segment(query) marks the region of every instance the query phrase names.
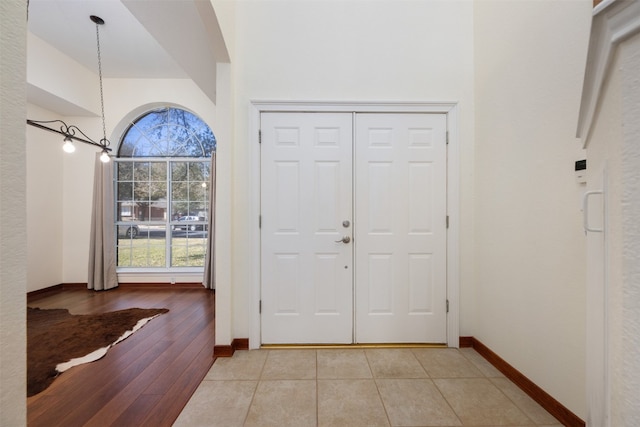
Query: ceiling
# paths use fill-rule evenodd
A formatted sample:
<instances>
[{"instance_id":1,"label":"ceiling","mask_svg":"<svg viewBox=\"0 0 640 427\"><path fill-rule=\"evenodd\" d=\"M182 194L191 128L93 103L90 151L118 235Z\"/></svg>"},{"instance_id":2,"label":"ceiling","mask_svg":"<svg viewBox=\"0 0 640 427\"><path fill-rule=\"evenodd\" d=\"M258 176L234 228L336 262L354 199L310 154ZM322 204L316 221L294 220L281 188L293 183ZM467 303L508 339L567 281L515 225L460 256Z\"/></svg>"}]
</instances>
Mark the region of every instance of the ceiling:
<instances>
[{"instance_id":1,"label":"ceiling","mask_svg":"<svg viewBox=\"0 0 640 427\"><path fill-rule=\"evenodd\" d=\"M215 79L217 62L229 62L228 53L210 0L79 0L29 0L28 28L31 33L87 68L97 73L98 68L96 26L90 19L89 15L97 15L106 22L99 29L103 77L108 78L191 78L215 103Z\"/></svg>"}]
</instances>

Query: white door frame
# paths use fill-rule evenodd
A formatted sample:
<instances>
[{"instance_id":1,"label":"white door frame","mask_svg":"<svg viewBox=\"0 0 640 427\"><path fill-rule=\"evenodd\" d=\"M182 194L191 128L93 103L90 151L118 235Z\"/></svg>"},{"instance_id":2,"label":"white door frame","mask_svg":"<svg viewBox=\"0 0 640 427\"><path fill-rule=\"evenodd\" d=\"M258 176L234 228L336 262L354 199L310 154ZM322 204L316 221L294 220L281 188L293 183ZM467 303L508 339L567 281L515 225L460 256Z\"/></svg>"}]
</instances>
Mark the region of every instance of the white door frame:
<instances>
[{"instance_id":1,"label":"white door frame","mask_svg":"<svg viewBox=\"0 0 640 427\"><path fill-rule=\"evenodd\" d=\"M459 298L460 244L459 240L460 186L460 148L458 124L458 108L456 102L353 102L331 101L255 101L250 102L250 115L251 191L251 217L255 219L255 226L251 227L250 234L252 245L249 263L252 270L250 296L250 331L249 342L252 349L260 348L261 342L261 324L259 306L261 297L260 258L261 238L258 220L260 213L260 148L259 144L260 114L264 112L347 112L366 113L370 112L391 113L442 113L447 115L448 150L447 163L447 210L449 218L449 227L447 231L447 299L449 303L449 311L447 315L447 342L449 347L459 347Z\"/></svg>"}]
</instances>

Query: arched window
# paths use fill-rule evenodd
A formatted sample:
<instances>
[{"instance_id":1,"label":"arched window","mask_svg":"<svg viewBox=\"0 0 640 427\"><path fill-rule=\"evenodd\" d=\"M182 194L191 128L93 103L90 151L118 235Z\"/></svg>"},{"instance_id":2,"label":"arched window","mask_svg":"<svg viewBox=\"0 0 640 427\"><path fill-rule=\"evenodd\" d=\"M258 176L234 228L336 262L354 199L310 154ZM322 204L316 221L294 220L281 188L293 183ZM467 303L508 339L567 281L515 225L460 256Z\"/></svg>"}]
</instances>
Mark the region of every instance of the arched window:
<instances>
[{"instance_id":1,"label":"arched window","mask_svg":"<svg viewBox=\"0 0 640 427\"><path fill-rule=\"evenodd\" d=\"M210 186L211 157L216 148L216 139L210 128L199 118L190 112L176 108L163 108L146 113L132 123L122 137L115 162L116 198L117 266L121 269L201 269L204 265L206 242L208 235L208 218L211 213Z\"/></svg>"}]
</instances>

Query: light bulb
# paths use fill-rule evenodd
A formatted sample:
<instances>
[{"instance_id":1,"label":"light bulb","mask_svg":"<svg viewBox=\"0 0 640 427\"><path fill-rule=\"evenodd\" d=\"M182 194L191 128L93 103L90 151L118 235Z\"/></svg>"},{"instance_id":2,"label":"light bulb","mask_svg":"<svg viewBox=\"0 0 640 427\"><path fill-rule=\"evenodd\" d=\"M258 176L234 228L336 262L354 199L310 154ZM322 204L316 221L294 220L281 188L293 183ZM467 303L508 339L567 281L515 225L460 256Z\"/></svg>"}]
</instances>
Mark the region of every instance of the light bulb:
<instances>
[{"instance_id":1,"label":"light bulb","mask_svg":"<svg viewBox=\"0 0 640 427\"><path fill-rule=\"evenodd\" d=\"M100 157L100 160L104 163L108 163L110 160L110 158L107 152L105 151L103 151Z\"/></svg>"},{"instance_id":2,"label":"light bulb","mask_svg":"<svg viewBox=\"0 0 640 427\"><path fill-rule=\"evenodd\" d=\"M67 137L63 140L65 141L63 145L63 150L68 153L73 153L75 150L75 146L72 141L71 138Z\"/></svg>"}]
</instances>

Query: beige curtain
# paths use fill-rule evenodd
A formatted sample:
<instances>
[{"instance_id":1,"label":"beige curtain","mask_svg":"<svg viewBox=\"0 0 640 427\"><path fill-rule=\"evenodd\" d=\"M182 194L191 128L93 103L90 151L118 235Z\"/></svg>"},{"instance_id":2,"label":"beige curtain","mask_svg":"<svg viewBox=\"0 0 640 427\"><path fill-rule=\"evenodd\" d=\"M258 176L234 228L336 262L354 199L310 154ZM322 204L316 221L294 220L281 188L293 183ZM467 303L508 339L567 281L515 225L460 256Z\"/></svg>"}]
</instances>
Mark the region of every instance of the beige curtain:
<instances>
[{"instance_id":1,"label":"beige curtain","mask_svg":"<svg viewBox=\"0 0 640 427\"><path fill-rule=\"evenodd\" d=\"M99 158L101 153L96 153L94 181L92 215L88 272L88 288L96 290L108 290L118 286L116 267L114 213L113 162L103 163Z\"/></svg>"},{"instance_id":2,"label":"beige curtain","mask_svg":"<svg viewBox=\"0 0 640 427\"><path fill-rule=\"evenodd\" d=\"M209 289L215 289L215 206L216 184L216 155L214 151L211 156L210 177L209 183L210 193L210 198L208 210L208 237L206 245L205 268L203 282L204 286Z\"/></svg>"}]
</instances>

